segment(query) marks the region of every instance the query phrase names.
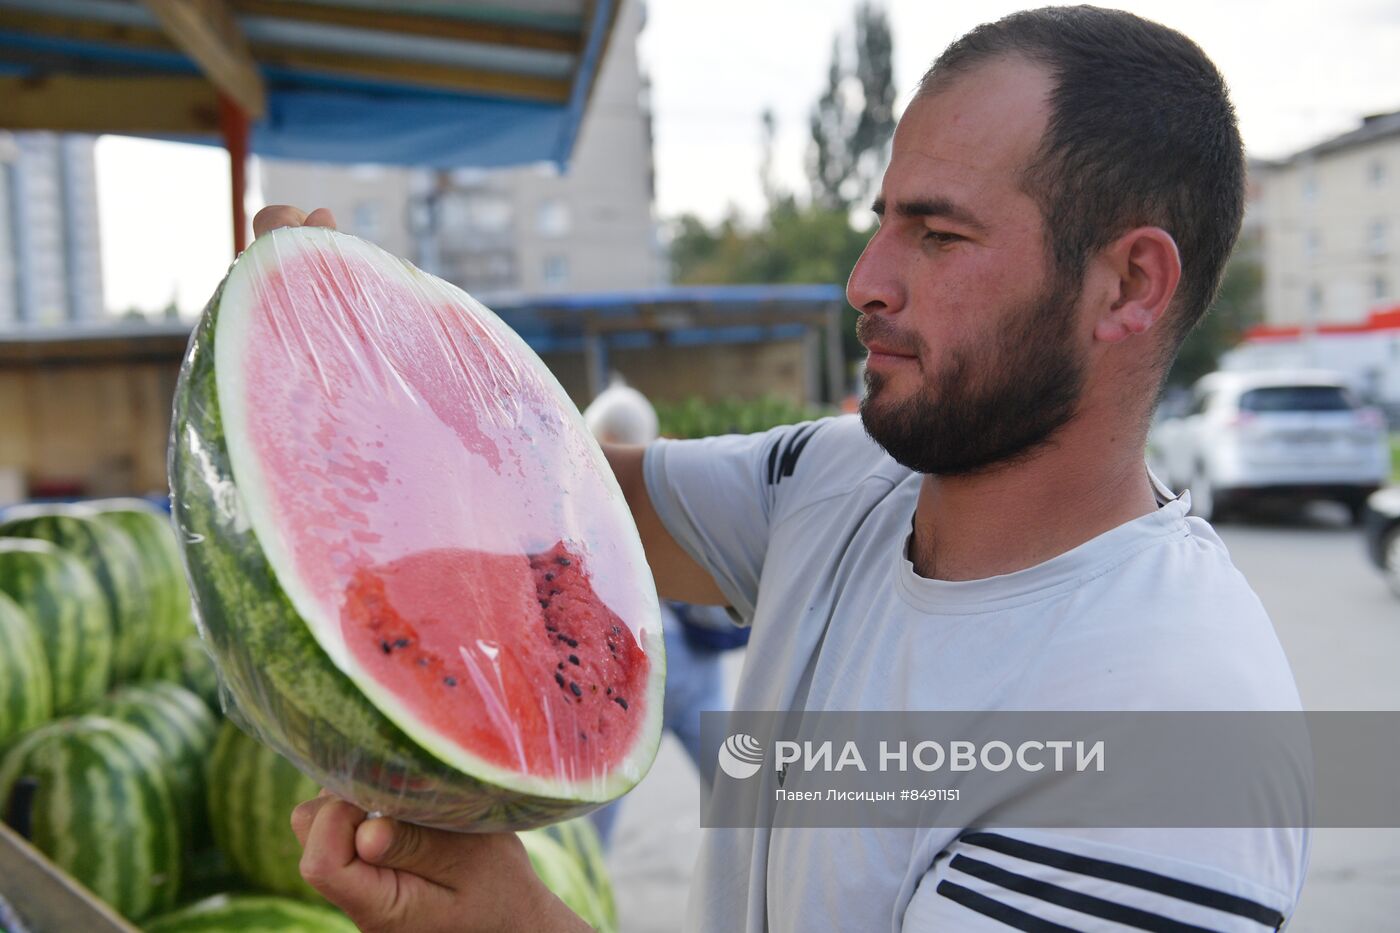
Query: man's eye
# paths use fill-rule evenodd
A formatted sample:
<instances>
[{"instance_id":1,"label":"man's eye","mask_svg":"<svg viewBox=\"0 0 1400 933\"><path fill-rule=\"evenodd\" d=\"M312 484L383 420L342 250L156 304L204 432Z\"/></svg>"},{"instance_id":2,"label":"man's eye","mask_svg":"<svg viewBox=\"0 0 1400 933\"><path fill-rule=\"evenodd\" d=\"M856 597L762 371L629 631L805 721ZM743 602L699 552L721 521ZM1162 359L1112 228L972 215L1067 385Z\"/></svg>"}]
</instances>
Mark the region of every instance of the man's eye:
<instances>
[{"instance_id":1,"label":"man's eye","mask_svg":"<svg viewBox=\"0 0 1400 933\"><path fill-rule=\"evenodd\" d=\"M943 231L925 231L923 238L924 242L929 242L935 245L949 245L963 239L961 236Z\"/></svg>"}]
</instances>

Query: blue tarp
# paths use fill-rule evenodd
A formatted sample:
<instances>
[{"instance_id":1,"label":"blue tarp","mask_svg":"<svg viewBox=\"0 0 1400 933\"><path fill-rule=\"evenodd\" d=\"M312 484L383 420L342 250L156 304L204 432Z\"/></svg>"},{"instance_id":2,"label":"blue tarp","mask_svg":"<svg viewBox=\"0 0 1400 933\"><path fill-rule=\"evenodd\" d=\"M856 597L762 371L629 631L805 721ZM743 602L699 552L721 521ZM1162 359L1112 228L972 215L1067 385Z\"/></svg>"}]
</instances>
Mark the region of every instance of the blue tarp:
<instances>
[{"instance_id":1,"label":"blue tarp","mask_svg":"<svg viewBox=\"0 0 1400 933\"><path fill-rule=\"evenodd\" d=\"M568 73L570 90L567 101L547 102L490 93L457 93L405 82L346 77L309 70L259 64L267 88L268 113L251 128L250 148L256 155L329 162L488 168L549 161L563 168L569 158L619 0L600 0L588 7L589 21L580 27L585 40ZM196 65L177 51L141 48L0 28L0 74L42 74L56 69L35 62L79 63L83 70L130 75L197 75ZM0 8L21 9L128 25L149 25L153 22L139 4L115 4L105 0L0 0ZM223 144L219 137L180 137L183 141ZM393 3L376 4L388 12L402 12Z\"/></svg>"}]
</instances>

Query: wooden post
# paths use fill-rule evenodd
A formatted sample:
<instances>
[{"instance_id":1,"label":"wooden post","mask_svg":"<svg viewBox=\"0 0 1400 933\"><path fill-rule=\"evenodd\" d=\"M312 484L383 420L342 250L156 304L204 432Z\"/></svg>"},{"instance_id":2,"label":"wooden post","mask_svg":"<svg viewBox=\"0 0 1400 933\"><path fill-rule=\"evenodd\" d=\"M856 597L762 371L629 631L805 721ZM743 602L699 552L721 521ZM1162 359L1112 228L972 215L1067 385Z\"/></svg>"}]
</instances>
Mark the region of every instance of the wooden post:
<instances>
[{"instance_id":1,"label":"wooden post","mask_svg":"<svg viewBox=\"0 0 1400 933\"><path fill-rule=\"evenodd\" d=\"M225 94L219 93L220 125L226 148L230 157L231 171L233 235L235 257L247 247L246 188L246 171L248 152L248 118L238 104Z\"/></svg>"}]
</instances>

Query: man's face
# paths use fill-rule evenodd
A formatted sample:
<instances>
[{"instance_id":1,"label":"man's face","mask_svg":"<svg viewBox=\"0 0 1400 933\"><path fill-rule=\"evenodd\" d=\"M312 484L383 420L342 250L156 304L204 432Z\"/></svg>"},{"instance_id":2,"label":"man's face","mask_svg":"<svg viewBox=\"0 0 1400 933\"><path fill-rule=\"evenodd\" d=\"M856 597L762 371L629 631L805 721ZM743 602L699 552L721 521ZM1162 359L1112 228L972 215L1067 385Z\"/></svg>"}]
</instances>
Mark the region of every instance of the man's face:
<instances>
[{"instance_id":1,"label":"man's face","mask_svg":"<svg viewBox=\"0 0 1400 933\"><path fill-rule=\"evenodd\" d=\"M862 313L856 332L870 351L866 369L867 394L860 411L867 431L898 462L921 473L953 475L974 473L1032 452L1073 416L1085 375L1077 309L1079 287L1051 270L1039 206L1019 188L1020 173L1033 157L1046 124L1049 77L1040 67L1015 59L1002 59L975 68L945 87L912 101L895 132L891 159L876 206L882 221L850 276L847 299Z\"/></svg>"}]
</instances>

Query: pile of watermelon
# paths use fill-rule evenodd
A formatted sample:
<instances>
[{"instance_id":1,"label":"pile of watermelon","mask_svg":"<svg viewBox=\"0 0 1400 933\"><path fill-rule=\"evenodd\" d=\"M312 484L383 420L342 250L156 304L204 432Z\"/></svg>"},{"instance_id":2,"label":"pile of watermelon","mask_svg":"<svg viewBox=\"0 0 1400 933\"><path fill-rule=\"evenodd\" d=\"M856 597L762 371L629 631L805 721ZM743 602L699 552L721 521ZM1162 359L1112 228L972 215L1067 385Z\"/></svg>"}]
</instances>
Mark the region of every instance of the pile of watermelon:
<instances>
[{"instance_id":1,"label":"pile of watermelon","mask_svg":"<svg viewBox=\"0 0 1400 933\"><path fill-rule=\"evenodd\" d=\"M292 807L320 791L296 767L223 717L216 671L195 628L175 535L167 514L142 500L107 500L74 505L36 505L10 509L0 523L0 818L28 839L55 864L128 919L159 933L249 929L349 933L355 928L302 881L298 869L300 850L287 822ZM534 865L550 888L599 930L617 929L610 885L590 823L576 820L524 835Z\"/></svg>"}]
</instances>

